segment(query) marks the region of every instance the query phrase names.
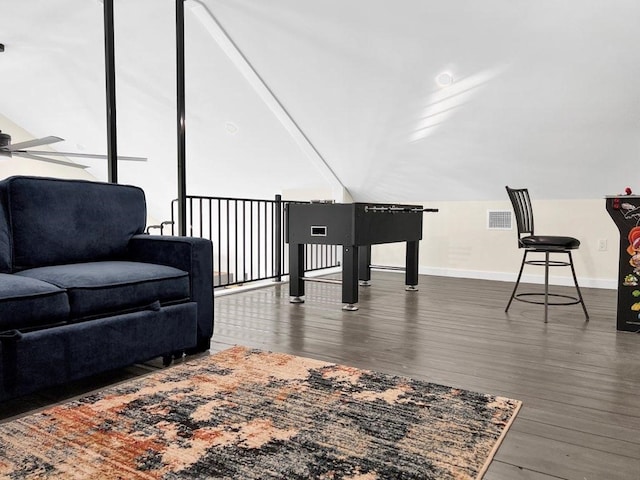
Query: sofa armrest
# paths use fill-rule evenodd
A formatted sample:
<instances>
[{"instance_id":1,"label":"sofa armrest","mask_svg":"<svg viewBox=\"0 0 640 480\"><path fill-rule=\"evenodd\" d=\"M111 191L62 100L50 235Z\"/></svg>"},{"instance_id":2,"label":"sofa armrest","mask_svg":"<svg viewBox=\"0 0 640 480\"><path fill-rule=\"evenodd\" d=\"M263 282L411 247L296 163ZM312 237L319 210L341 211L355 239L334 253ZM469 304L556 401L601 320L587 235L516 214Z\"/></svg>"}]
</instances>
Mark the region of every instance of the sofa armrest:
<instances>
[{"instance_id":1,"label":"sofa armrest","mask_svg":"<svg viewBox=\"0 0 640 480\"><path fill-rule=\"evenodd\" d=\"M203 351L208 349L213 332L214 313L213 288L213 248L210 240L200 238L176 236L134 235L130 241L128 248L129 259L135 261L165 265L180 269L189 273L191 294L191 300L197 303L198 327L198 343L195 351Z\"/></svg>"}]
</instances>

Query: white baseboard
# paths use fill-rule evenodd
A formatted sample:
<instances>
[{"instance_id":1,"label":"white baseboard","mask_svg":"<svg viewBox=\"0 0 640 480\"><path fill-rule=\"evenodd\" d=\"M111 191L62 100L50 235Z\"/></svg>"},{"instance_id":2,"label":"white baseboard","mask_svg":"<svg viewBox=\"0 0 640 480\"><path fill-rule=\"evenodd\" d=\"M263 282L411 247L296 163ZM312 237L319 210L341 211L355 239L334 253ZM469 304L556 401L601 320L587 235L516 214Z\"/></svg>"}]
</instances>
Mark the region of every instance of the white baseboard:
<instances>
[{"instance_id":1,"label":"white baseboard","mask_svg":"<svg viewBox=\"0 0 640 480\"><path fill-rule=\"evenodd\" d=\"M467 278L511 282L515 282L517 277L517 272L512 273L453 269L449 269L437 267L423 267L422 265L419 269L419 274L460 278ZM590 288L617 289L617 279L600 279L579 277L578 282L581 287ZM550 276L550 285L573 286L573 282L572 277ZM544 284L544 275L533 275L524 273L521 282L525 283Z\"/></svg>"},{"instance_id":2,"label":"white baseboard","mask_svg":"<svg viewBox=\"0 0 640 480\"><path fill-rule=\"evenodd\" d=\"M517 272L511 273L439 268L440 267L419 267L419 274L424 275L440 276L458 278L465 278L511 282L515 282L517 276ZM216 289L215 296L222 296L272 286L276 283L272 280L266 280L261 282L257 282L221 289ZM579 286L587 288L617 289L617 279L598 279L578 277ZM544 284L544 275L537 275L523 274L521 282L525 283L540 284ZM552 276L550 279L550 285L573 286L572 278L568 277L562 277ZM306 273L310 277L342 272L340 267L333 268ZM285 283L289 281L289 275L284 275L281 283ZM404 274L402 271L377 269L372 270L389 271L397 273ZM395 265L389 266L402 268L405 266Z\"/></svg>"}]
</instances>

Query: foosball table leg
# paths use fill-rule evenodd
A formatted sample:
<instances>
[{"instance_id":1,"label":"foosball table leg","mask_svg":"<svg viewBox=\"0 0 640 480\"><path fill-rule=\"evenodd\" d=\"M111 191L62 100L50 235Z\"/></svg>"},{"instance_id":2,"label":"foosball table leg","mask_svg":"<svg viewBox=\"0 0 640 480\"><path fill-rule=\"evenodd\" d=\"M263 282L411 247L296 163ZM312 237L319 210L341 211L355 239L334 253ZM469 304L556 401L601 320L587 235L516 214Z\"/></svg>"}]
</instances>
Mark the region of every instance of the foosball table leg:
<instances>
[{"instance_id":1,"label":"foosball table leg","mask_svg":"<svg viewBox=\"0 0 640 480\"><path fill-rule=\"evenodd\" d=\"M359 246L343 246L342 280L342 303L347 304L343 309L349 311L358 310L354 306L358 301L358 260Z\"/></svg>"},{"instance_id":2,"label":"foosball table leg","mask_svg":"<svg viewBox=\"0 0 640 480\"><path fill-rule=\"evenodd\" d=\"M303 298L305 294L304 273L304 267L305 257L304 244L298 244L290 243L289 246L290 270L290 278L289 287L290 303L304 303Z\"/></svg>"},{"instance_id":3,"label":"foosball table leg","mask_svg":"<svg viewBox=\"0 0 640 480\"><path fill-rule=\"evenodd\" d=\"M417 291L418 279L419 241L407 241L406 246L405 283L406 287L405 290L410 291Z\"/></svg>"},{"instance_id":4,"label":"foosball table leg","mask_svg":"<svg viewBox=\"0 0 640 480\"><path fill-rule=\"evenodd\" d=\"M358 257L358 277L360 286L371 286L371 245L359 246Z\"/></svg>"}]
</instances>

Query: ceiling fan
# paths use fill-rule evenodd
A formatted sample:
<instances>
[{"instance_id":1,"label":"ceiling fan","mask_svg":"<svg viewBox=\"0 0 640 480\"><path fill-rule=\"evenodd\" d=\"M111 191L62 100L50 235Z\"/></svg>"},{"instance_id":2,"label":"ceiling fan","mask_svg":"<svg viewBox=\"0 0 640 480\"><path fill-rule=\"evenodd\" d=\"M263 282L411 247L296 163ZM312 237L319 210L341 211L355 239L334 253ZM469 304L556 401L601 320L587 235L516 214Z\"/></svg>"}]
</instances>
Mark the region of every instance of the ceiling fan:
<instances>
[{"instance_id":1,"label":"ceiling fan","mask_svg":"<svg viewBox=\"0 0 640 480\"><path fill-rule=\"evenodd\" d=\"M42 146L62 141L62 138L54 136L49 136L32 140L11 144L11 136L0 131L0 156L6 156L10 157L15 156L53 163L83 169L89 168L89 166L58 159L48 158L51 156L76 157L87 158L108 159L107 155L65 152L30 150L30 148ZM117 156L118 160L131 161L148 161L143 157Z\"/></svg>"}]
</instances>

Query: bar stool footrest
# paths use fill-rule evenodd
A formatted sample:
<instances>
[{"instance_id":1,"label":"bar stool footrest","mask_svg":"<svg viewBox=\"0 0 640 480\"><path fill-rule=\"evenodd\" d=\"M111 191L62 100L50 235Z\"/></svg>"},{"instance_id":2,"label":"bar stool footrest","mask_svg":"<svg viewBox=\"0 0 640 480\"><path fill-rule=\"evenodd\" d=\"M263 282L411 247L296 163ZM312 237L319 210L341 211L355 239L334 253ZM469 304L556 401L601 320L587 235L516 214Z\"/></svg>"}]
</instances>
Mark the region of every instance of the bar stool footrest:
<instances>
[{"instance_id":1,"label":"bar stool footrest","mask_svg":"<svg viewBox=\"0 0 640 480\"><path fill-rule=\"evenodd\" d=\"M573 296L553 293L548 293L548 297L563 298L570 300L571 301L559 302L547 302L547 305L573 305L581 303L579 298ZM540 296L544 297L545 293L533 292L531 293L522 293L516 294L513 298L516 300L524 302L534 304L543 305L546 303L543 301L539 301L526 299L520 297L529 296Z\"/></svg>"},{"instance_id":2,"label":"bar stool footrest","mask_svg":"<svg viewBox=\"0 0 640 480\"><path fill-rule=\"evenodd\" d=\"M555 260L549 260L548 265L550 267L564 267L571 266L571 263L563 261ZM534 260L528 260L523 263L530 265L541 266L545 266L546 264L545 260ZM565 252L554 252L557 253L567 253ZM536 252L542 252L541 250Z\"/></svg>"}]
</instances>

